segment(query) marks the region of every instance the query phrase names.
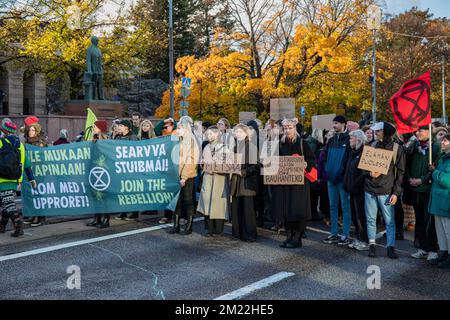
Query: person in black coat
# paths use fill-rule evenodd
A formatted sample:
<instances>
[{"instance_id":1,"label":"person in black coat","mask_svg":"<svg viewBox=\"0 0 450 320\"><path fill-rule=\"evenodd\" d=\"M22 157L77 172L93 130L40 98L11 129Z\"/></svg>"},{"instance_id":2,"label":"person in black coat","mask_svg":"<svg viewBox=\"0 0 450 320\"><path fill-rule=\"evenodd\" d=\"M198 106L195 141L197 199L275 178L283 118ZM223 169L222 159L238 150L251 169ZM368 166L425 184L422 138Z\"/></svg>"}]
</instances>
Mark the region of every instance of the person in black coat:
<instances>
[{"instance_id":1,"label":"person in black coat","mask_svg":"<svg viewBox=\"0 0 450 320\"><path fill-rule=\"evenodd\" d=\"M350 194L350 204L353 224L354 224L357 239L348 246L361 251L369 250L368 243L365 209L365 201L364 186L365 176L363 170L357 169L362 155L363 149L367 139L365 133L361 130L356 130L351 132L350 133L350 141L351 153L347 162L344 180L344 190Z\"/></svg>"},{"instance_id":2,"label":"person in black coat","mask_svg":"<svg viewBox=\"0 0 450 320\"><path fill-rule=\"evenodd\" d=\"M276 185L272 186L272 200L271 207L278 222L284 226L286 230L286 240L280 246L284 248L297 248L302 246L302 236L306 227L306 219L311 216L310 187L310 182L306 179L304 185ZM296 155L303 156L307 166L306 171L309 172L315 165L315 159L314 154L308 145L300 136L296 130L297 119L285 119L283 122L284 133L280 141L279 156L291 156Z\"/></svg>"},{"instance_id":3,"label":"person in black coat","mask_svg":"<svg viewBox=\"0 0 450 320\"><path fill-rule=\"evenodd\" d=\"M257 160L257 155L250 151L252 149L249 142L250 130L246 125L239 124L234 127L233 132L237 140L234 149L235 153L242 156L241 171L241 175L232 174L231 183L231 192L232 202L231 206L232 216L232 236L251 243L255 241L257 237L256 214L254 204L254 198L258 185L258 174L260 170Z\"/></svg>"}]
</instances>

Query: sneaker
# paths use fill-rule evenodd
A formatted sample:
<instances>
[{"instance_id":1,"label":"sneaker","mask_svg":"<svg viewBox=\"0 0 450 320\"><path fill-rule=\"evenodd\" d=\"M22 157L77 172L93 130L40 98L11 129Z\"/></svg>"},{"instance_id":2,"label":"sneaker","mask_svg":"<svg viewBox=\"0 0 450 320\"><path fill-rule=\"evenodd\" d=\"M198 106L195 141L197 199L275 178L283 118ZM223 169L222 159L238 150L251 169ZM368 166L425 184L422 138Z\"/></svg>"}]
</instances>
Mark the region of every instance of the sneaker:
<instances>
[{"instance_id":1,"label":"sneaker","mask_svg":"<svg viewBox=\"0 0 450 320\"><path fill-rule=\"evenodd\" d=\"M35 218L33 217L29 217L31 218L24 219L23 222L25 224L29 224L33 223L34 220L35 222Z\"/></svg>"},{"instance_id":2,"label":"sneaker","mask_svg":"<svg viewBox=\"0 0 450 320\"><path fill-rule=\"evenodd\" d=\"M436 252L429 252L428 254L427 261L438 259L438 253Z\"/></svg>"},{"instance_id":3,"label":"sneaker","mask_svg":"<svg viewBox=\"0 0 450 320\"><path fill-rule=\"evenodd\" d=\"M437 258L429 260L428 261L429 264L433 266L437 266L440 262L445 261L448 257L448 251L439 251Z\"/></svg>"},{"instance_id":4,"label":"sneaker","mask_svg":"<svg viewBox=\"0 0 450 320\"><path fill-rule=\"evenodd\" d=\"M333 236L332 235L328 236L325 240L324 238L323 243L330 244L337 244L339 242L339 238L337 236Z\"/></svg>"},{"instance_id":5,"label":"sneaker","mask_svg":"<svg viewBox=\"0 0 450 320\"><path fill-rule=\"evenodd\" d=\"M369 247L369 252L368 256L371 257L375 257L377 256L376 251L376 245L374 244L370 244Z\"/></svg>"},{"instance_id":6,"label":"sneaker","mask_svg":"<svg viewBox=\"0 0 450 320\"><path fill-rule=\"evenodd\" d=\"M427 259L428 255L429 254L425 251L421 249L419 249L416 253L412 254L411 255L412 258L419 259Z\"/></svg>"},{"instance_id":7,"label":"sneaker","mask_svg":"<svg viewBox=\"0 0 450 320\"><path fill-rule=\"evenodd\" d=\"M356 247L360 245L360 241L359 240L356 240L352 241L352 242L348 244L348 247L352 249L356 249Z\"/></svg>"},{"instance_id":8,"label":"sneaker","mask_svg":"<svg viewBox=\"0 0 450 320\"><path fill-rule=\"evenodd\" d=\"M165 218L163 218L159 220L159 224L165 224L169 222L169 220L168 219L164 217Z\"/></svg>"},{"instance_id":9,"label":"sneaker","mask_svg":"<svg viewBox=\"0 0 450 320\"><path fill-rule=\"evenodd\" d=\"M364 242L360 242L360 244L359 245L354 247L356 250L361 251L367 251L369 250L369 246L368 244Z\"/></svg>"},{"instance_id":10,"label":"sneaker","mask_svg":"<svg viewBox=\"0 0 450 320\"><path fill-rule=\"evenodd\" d=\"M395 251L395 248L391 246L388 246L387 249L387 256L392 259L398 259L398 256Z\"/></svg>"},{"instance_id":11,"label":"sneaker","mask_svg":"<svg viewBox=\"0 0 450 320\"><path fill-rule=\"evenodd\" d=\"M350 243L350 239L347 237L341 237L341 239L339 239L338 244L338 246L348 246Z\"/></svg>"}]
</instances>

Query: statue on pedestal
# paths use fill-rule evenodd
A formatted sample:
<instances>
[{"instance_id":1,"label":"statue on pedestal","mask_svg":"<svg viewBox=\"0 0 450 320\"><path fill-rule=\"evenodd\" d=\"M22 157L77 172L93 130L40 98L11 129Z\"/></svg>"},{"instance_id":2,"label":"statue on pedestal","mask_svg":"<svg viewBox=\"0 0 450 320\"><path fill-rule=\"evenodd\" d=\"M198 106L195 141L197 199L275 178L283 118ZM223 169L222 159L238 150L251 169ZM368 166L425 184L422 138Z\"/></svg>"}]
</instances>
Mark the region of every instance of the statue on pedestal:
<instances>
[{"instance_id":1,"label":"statue on pedestal","mask_svg":"<svg viewBox=\"0 0 450 320\"><path fill-rule=\"evenodd\" d=\"M84 74L84 82L83 80L85 95L85 100L104 100L103 87L103 75L102 58L102 54L98 46L99 39L94 35L91 39L91 46L87 49L86 62L86 70Z\"/></svg>"}]
</instances>

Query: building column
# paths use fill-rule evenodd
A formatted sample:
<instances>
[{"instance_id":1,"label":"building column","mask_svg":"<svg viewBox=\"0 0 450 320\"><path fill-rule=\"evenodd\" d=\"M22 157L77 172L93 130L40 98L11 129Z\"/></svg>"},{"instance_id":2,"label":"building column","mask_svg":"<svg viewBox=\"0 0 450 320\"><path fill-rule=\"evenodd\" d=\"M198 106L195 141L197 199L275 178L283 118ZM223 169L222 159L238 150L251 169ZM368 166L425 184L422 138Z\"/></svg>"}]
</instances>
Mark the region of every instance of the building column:
<instances>
[{"instance_id":1,"label":"building column","mask_svg":"<svg viewBox=\"0 0 450 320\"><path fill-rule=\"evenodd\" d=\"M14 63L6 63L5 67L8 73L7 86L6 98L8 102L10 115L19 115L23 114L23 77L25 68L21 67Z\"/></svg>"}]
</instances>

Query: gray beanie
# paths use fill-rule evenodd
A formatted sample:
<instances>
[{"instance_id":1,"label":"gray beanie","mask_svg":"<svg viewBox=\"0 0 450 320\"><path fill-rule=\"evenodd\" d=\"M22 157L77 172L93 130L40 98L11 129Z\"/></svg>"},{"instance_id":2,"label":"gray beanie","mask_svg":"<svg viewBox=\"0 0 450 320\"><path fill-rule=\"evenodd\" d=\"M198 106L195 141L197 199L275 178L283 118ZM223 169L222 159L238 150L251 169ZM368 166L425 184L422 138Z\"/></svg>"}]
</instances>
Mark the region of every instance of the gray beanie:
<instances>
[{"instance_id":1,"label":"gray beanie","mask_svg":"<svg viewBox=\"0 0 450 320\"><path fill-rule=\"evenodd\" d=\"M366 143L367 139L363 131L358 129L359 130L355 130L349 133L350 136L354 136L357 139L356 150L358 150Z\"/></svg>"}]
</instances>

